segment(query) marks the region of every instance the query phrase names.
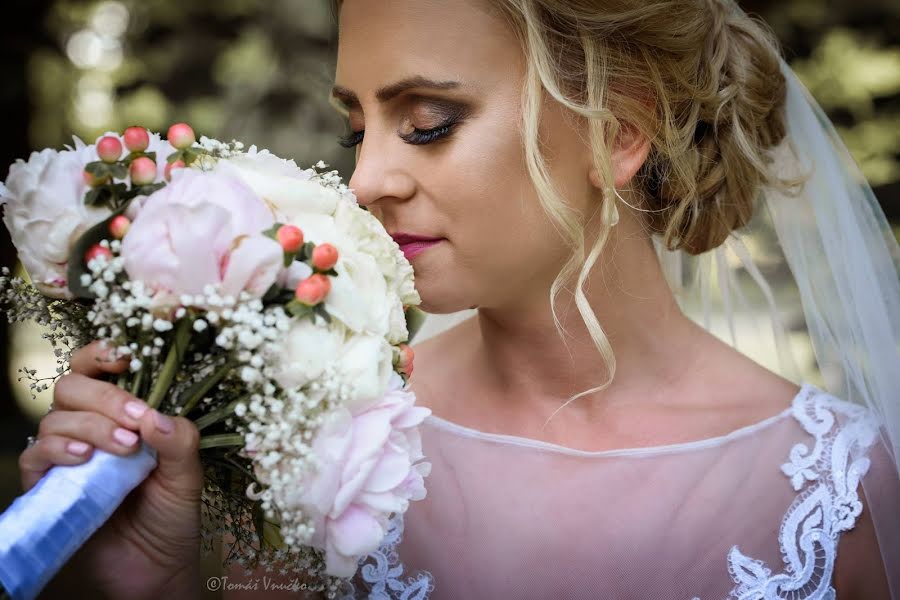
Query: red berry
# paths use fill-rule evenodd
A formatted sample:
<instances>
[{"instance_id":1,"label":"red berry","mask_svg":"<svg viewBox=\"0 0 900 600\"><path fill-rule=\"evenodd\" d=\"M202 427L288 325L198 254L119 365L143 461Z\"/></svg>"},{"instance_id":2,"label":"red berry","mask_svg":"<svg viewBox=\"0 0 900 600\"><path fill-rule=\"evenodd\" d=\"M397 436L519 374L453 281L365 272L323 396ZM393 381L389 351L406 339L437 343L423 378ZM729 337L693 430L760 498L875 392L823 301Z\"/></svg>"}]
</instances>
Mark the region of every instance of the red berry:
<instances>
[{"instance_id":1,"label":"red berry","mask_svg":"<svg viewBox=\"0 0 900 600\"><path fill-rule=\"evenodd\" d=\"M176 169L184 168L186 166L183 160L179 159L171 163L167 163L164 172L165 179L170 182L172 172Z\"/></svg>"},{"instance_id":2,"label":"red berry","mask_svg":"<svg viewBox=\"0 0 900 600\"><path fill-rule=\"evenodd\" d=\"M132 126L134 127L128 127L124 132L123 136L125 147L132 152L143 152L148 148L150 140L148 130L142 127Z\"/></svg>"},{"instance_id":3,"label":"red berry","mask_svg":"<svg viewBox=\"0 0 900 600\"><path fill-rule=\"evenodd\" d=\"M132 161L129 170L131 180L134 185L145 185L152 184L155 180L157 173L157 167L155 161L145 156L136 158Z\"/></svg>"},{"instance_id":4,"label":"red berry","mask_svg":"<svg viewBox=\"0 0 900 600\"><path fill-rule=\"evenodd\" d=\"M89 264L94 258L105 257L108 261L112 256L112 252L107 248L98 244L94 244L85 252L85 263Z\"/></svg>"},{"instance_id":5,"label":"red berry","mask_svg":"<svg viewBox=\"0 0 900 600\"><path fill-rule=\"evenodd\" d=\"M185 149L190 147L196 142L195 134L192 128L185 123L178 123L171 126L168 130L167 135L167 139L171 145L177 149Z\"/></svg>"},{"instance_id":6,"label":"red berry","mask_svg":"<svg viewBox=\"0 0 900 600\"><path fill-rule=\"evenodd\" d=\"M108 175L98 178L86 170L83 173L83 180L85 184L91 187L96 187L105 184L110 180Z\"/></svg>"},{"instance_id":7,"label":"red berry","mask_svg":"<svg viewBox=\"0 0 900 600\"><path fill-rule=\"evenodd\" d=\"M276 235L277 240L285 252L290 253L296 253L304 243L304 236L302 230L295 226L291 225L283 225L277 230Z\"/></svg>"},{"instance_id":8,"label":"red berry","mask_svg":"<svg viewBox=\"0 0 900 600\"><path fill-rule=\"evenodd\" d=\"M325 243L315 247L312 254L312 262L314 267L321 271L326 271L334 267L338 259L338 251L332 244Z\"/></svg>"},{"instance_id":9,"label":"red berry","mask_svg":"<svg viewBox=\"0 0 900 600\"><path fill-rule=\"evenodd\" d=\"M99 157L103 162L110 163L114 163L118 161L121 156L123 149L122 144L118 138L113 136L104 136L97 142L96 149Z\"/></svg>"},{"instance_id":10,"label":"red berry","mask_svg":"<svg viewBox=\"0 0 900 600\"><path fill-rule=\"evenodd\" d=\"M296 299L301 303L307 306L315 306L322 302L330 291L331 287L330 281L327 276L320 274L314 274L309 277L298 284L295 293Z\"/></svg>"},{"instance_id":11,"label":"red berry","mask_svg":"<svg viewBox=\"0 0 900 600\"><path fill-rule=\"evenodd\" d=\"M407 377L411 377L413 371L414 355L413 349L408 344L399 344L399 355L398 368L400 372L404 373Z\"/></svg>"},{"instance_id":12,"label":"red berry","mask_svg":"<svg viewBox=\"0 0 900 600\"><path fill-rule=\"evenodd\" d=\"M111 235L117 239L121 239L125 237L130 226L131 222L128 218L123 215L118 215L111 220L109 224L109 228Z\"/></svg>"}]
</instances>

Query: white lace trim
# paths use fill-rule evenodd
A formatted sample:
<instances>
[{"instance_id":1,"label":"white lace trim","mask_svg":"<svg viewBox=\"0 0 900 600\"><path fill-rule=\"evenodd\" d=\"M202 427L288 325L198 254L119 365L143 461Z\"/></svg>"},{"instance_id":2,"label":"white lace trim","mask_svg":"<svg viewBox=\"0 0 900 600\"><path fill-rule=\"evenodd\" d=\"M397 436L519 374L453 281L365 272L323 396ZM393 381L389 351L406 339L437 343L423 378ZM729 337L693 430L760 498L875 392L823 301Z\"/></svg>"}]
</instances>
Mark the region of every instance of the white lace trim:
<instances>
[{"instance_id":1,"label":"white lace trim","mask_svg":"<svg viewBox=\"0 0 900 600\"><path fill-rule=\"evenodd\" d=\"M832 600L836 597L831 582L840 534L853 527L862 510L857 490L861 479L869 469L870 462L866 455L876 438L878 427L876 419L866 408L838 399L811 386L805 394L797 395L792 404L792 414L816 440L811 451L805 443L798 443L790 450L789 459L781 468L798 494L787 511L780 528L779 542L784 562L783 572L775 574L761 561L753 559L740 552L736 544L728 553L728 569L736 585L727 598L741 600ZM845 417L838 426L835 412Z\"/></svg>"},{"instance_id":2,"label":"white lace trim","mask_svg":"<svg viewBox=\"0 0 900 600\"><path fill-rule=\"evenodd\" d=\"M430 572L422 571L403 580L404 567L399 558L397 548L402 538L404 528L403 515L395 512L389 523L387 533L379 549L360 560L357 576L351 584L351 590L340 600L353 600L366 597L370 600L426 600L434 588L434 580Z\"/></svg>"}]
</instances>

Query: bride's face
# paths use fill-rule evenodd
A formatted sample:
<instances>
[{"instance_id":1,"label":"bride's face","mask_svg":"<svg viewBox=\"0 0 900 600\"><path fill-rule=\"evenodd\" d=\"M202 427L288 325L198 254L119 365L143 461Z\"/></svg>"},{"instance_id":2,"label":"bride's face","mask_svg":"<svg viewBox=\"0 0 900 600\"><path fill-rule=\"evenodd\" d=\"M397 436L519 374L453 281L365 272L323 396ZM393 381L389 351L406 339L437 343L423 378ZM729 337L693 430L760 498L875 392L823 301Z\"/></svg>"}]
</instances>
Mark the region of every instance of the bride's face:
<instances>
[{"instance_id":1,"label":"bride's face","mask_svg":"<svg viewBox=\"0 0 900 600\"><path fill-rule=\"evenodd\" d=\"M502 19L477 0L345 0L341 12L335 95L350 111L348 143L356 142L357 164L349 184L360 200L392 235L400 232L443 240L410 258L425 311L450 312L477 306L507 306L511 303L546 302L549 286L567 257L567 249L541 208L527 171L521 135L520 97L526 63L518 41ZM552 100L544 105L541 129L545 153L562 194L581 211L590 201L589 153L560 106Z\"/></svg>"}]
</instances>

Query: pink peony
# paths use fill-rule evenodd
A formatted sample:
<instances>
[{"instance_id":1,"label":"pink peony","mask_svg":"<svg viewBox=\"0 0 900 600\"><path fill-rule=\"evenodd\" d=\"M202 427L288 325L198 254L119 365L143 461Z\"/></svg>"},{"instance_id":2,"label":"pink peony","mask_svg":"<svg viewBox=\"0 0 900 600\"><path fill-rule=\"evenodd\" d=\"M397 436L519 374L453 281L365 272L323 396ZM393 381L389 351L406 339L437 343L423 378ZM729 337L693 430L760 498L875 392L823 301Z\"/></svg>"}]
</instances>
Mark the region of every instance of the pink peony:
<instances>
[{"instance_id":1,"label":"pink peony","mask_svg":"<svg viewBox=\"0 0 900 600\"><path fill-rule=\"evenodd\" d=\"M425 497L424 479L432 468L429 462L417 462L424 458L418 426L431 412L428 408L414 406L415 394L403 389L401 378L394 373L388 392L380 402L355 415L345 408L338 409L320 431L313 443L313 449L320 462L319 474L307 485L301 486L300 497L295 499L313 519L315 530L311 545L326 550L326 573L339 577L349 577L355 573L359 558L377 549L385 536L391 513L404 513L411 502Z\"/></svg>"},{"instance_id":2,"label":"pink peony","mask_svg":"<svg viewBox=\"0 0 900 600\"><path fill-rule=\"evenodd\" d=\"M217 171L205 172L192 169L180 169L173 174L172 182L161 190L145 198L123 241L121 252L130 279L142 281L156 291L159 298L176 298L183 294L201 294L205 286L221 284L221 293L236 297L243 289L259 297L275 282L283 266L283 251L279 244L260 233L274 223L273 215L264 202L236 177Z\"/></svg>"},{"instance_id":3,"label":"pink peony","mask_svg":"<svg viewBox=\"0 0 900 600\"><path fill-rule=\"evenodd\" d=\"M4 186L0 184L0 204L4 204L3 217L22 263L35 286L45 295L55 298L72 298L67 282L67 264L71 248L85 230L109 216L111 211L105 207L93 207L85 204L84 195L88 189L83 177L85 164L97 160L96 149L76 139L76 148L59 151L48 149L32 153L27 162L20 159L11 166Z\"/></svg>"}]
</instances>

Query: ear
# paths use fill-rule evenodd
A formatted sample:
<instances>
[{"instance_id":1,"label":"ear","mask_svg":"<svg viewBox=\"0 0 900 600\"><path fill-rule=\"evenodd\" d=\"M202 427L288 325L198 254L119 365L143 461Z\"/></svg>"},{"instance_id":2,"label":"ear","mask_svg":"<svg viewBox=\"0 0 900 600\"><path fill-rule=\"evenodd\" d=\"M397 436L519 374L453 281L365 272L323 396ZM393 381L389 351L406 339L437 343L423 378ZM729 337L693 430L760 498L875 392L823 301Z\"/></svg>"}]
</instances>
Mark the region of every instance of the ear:
<instances>
[{"instance_id":1,"label":"ear","mask_svg":"<svg viewBox=\"0 0 900 600\"><path fill-rule=\"evenodd\" d=\"M616 138L611 157L615 189L621 189L631 180L645 162L650 151L650 140L635 127L624 122ZM589 178L592 185L599 189L605 189L598 170L593 164L589 170Z\"/></svg>"}]
</instances>

